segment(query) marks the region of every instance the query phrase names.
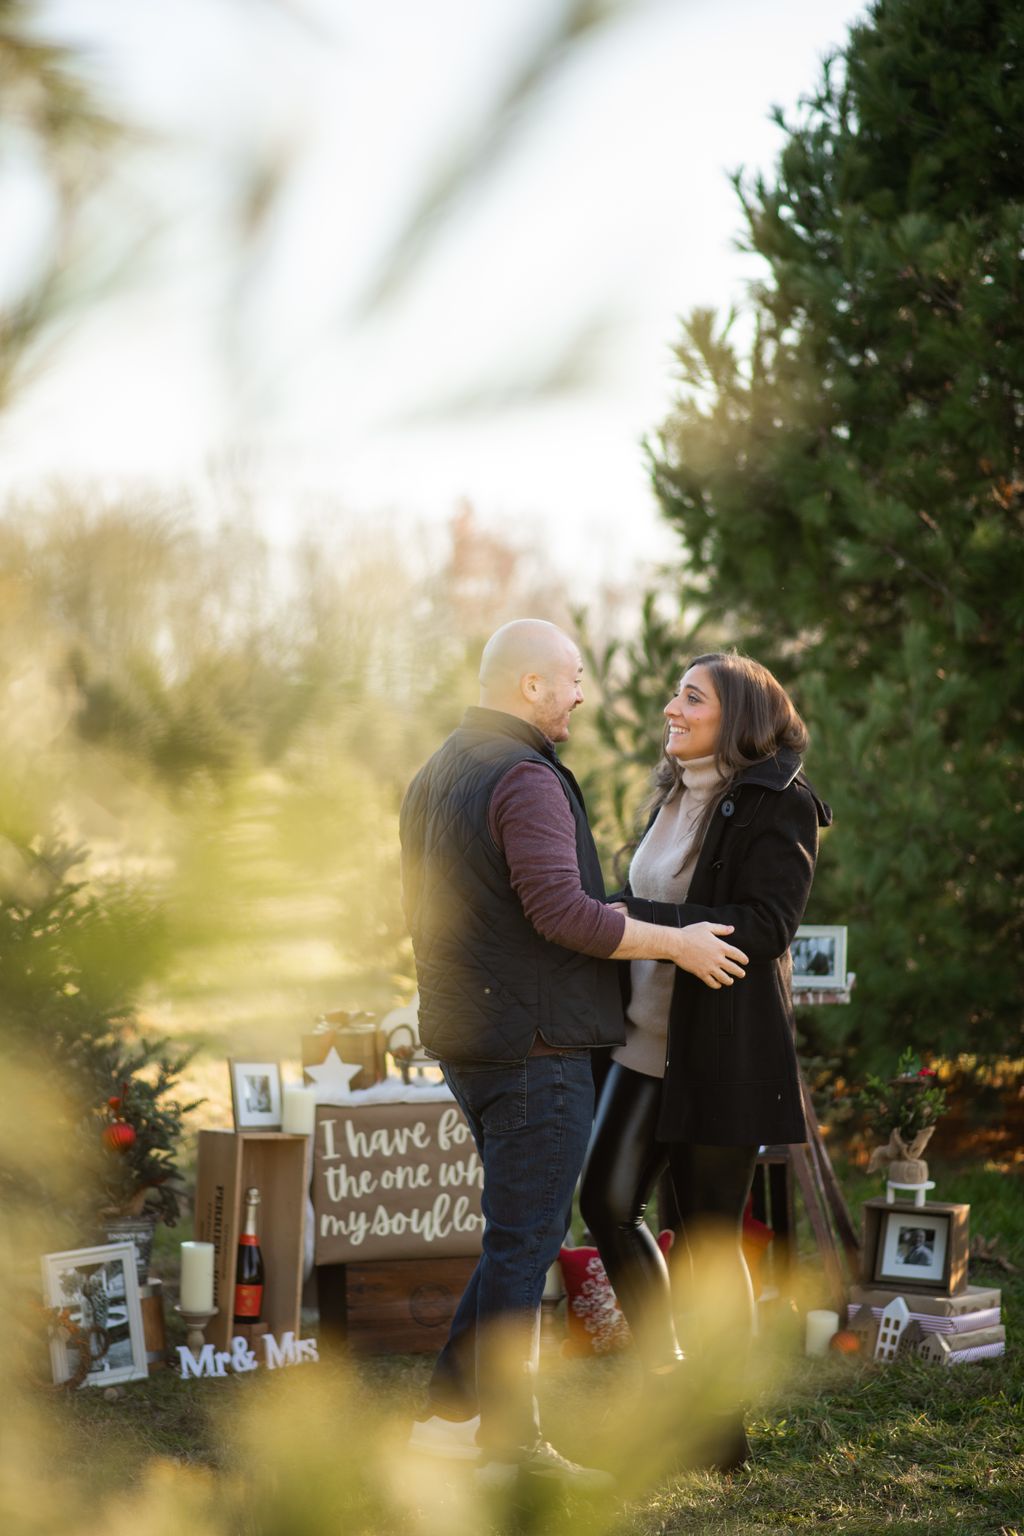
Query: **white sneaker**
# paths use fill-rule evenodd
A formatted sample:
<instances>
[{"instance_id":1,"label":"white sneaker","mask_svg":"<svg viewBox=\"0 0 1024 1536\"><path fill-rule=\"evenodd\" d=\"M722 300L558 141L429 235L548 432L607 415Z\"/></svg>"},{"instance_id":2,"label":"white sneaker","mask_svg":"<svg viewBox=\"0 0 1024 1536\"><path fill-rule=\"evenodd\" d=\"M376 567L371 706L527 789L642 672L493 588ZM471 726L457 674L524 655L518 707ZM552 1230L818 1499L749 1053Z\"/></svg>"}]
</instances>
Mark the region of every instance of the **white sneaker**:
<instances>
[{"instance_id":1,"label":"white sneaker","mask_svg":"<svg viewBox=\"0 0 1024 1536\"><path fill-rule=\"evenodd\" d=\"M424 1420L414 1422L408 1441L409 1450L441 1458L461 1460L477 1460L480 1453L476 1440L476 1434L480 1424L479 1415L463 1421L450 1420L434 1415Z\"/></svg>"},{"instance_id":2,"label":"white sneaker","mask_svg":"<svg viewBox=\"0 0 1024 1536\"><path fill-rule=\"evenodd\" d=\"M605 1471L580 1465L563 1456L547 1440L539 1440L532 1448L524 1449L510 1459L487 1459L476 1469L477 1482L492 1488L508 1487L521 1475L557 1481L583 1492L599 1493L613 1489L615 1480L611 1474Z\"/></svg>"}]
</instances>

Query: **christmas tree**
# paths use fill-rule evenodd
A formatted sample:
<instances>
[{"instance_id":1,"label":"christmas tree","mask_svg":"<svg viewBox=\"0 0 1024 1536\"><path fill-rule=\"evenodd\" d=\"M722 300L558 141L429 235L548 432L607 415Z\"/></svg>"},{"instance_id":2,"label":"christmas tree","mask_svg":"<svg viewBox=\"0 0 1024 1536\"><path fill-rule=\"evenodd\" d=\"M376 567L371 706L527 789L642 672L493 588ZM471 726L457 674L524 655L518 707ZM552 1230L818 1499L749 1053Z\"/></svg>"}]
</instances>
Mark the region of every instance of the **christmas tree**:
<instances>
[{"instance_id":1,"label":"christmas tree","mask_svg":"<svg viewBox=\"0 0 1024 1536\"><path fill-rule=\"evenodd\" d=\"M807 920L847 922L858 983L852 1008L825 1010L816 1022L878 1052L895 1035L921 1048L991 1052L1020 1040L1024 799L1021 633L1024 622L1024 10L1017 0L881 0L851 36L793 122L778 115L787 137L773 177L736 178L750 249L763 257L768 273L752 293L753 331L745 348L706 311L691 316L678 349L684 391L652 450L655 491L685 547L689 603L700 606L703 636L716 630L774 668L792 689L813 729L809 774L836 809ZM661 687L677 679L686 656L654 648ZM634 698L641 733L650 743L653 719Z\"/></svg>"},{"instance_id":2,"label":"christmas tree","mask_svg":"<svg viewBox=\"0 0 1024 1536\"><path fill-rule=\"evenodd\" d=\"M13 1125L7 1127L0 1152L0 1188L7 1210L29 1209L60 1224L66 1241L91 1242L104 1217L152 1215L174 1225L184 1187L177 1164L181 1151L184 1118L198 1103L182 1103L173 1095L189 1057L141 1033L134 1011L133 996L161 954L160 920L140 892L109 885L103 888L74 877L86 854L53 838L25 841L9 826L0 830L0 844L8 858L0 871L0 1058L11 1093ZM23 1147L18 1133L18 1118L34 1125L35 1139Z\"/></svg>"}]
</instances>

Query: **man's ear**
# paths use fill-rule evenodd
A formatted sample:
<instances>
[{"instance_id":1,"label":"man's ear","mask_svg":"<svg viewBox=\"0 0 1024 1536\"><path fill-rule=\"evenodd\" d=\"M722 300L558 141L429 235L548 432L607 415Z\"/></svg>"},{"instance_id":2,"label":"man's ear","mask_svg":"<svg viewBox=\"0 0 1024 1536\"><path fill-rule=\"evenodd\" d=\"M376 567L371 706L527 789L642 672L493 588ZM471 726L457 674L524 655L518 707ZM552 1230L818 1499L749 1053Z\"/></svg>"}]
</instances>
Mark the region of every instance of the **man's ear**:
<instances>
[{"instance_id":1,"label":"man's ear","mask_svg":"<svg viewBox=\"0 0 1024 1536\"><path fill-rule=\"evenodd\" d=\"M541 691L541 679L537 674L527 673L520 678L520 691L527 700L535 700Z\"/></svg>"}]
</instances>

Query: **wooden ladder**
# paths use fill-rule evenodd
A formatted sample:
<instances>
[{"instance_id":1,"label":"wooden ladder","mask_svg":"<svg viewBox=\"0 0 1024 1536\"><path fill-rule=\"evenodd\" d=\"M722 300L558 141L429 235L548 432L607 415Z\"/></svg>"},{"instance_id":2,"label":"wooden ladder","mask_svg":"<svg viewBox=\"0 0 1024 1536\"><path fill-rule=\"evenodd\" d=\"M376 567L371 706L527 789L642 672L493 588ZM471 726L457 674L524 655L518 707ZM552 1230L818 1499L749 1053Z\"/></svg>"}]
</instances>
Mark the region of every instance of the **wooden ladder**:
<instances>
[{"instance_id":1,"label":"wooden ladder","mask_svg":"<svg viewBox=\"0 0 1024 1536\"><path fill-rule=\"evenodd\" d=\"M773 1263L776 1275L783 1279L795 1259L795 1221L794 1186L799 1189L825 1278L829 1302L842 1316L849 1284L860 1278L861 1254L859 1237L824 1142L806 1082L801 1072L800 1083L809 1135L807 1144L766 1147L759 1156L753 1191L753 1215L771 1225L776 1233Z\"/></svg>"}]
</instances>

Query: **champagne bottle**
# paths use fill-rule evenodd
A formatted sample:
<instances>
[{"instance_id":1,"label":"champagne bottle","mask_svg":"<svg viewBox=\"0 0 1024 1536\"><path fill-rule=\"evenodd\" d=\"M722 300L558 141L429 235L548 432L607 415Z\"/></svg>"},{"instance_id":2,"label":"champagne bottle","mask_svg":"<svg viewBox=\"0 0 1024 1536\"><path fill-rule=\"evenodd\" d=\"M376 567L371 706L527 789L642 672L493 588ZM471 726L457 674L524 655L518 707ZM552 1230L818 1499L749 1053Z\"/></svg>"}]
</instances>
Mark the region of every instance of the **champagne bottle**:
<instances>
[{"instance_id":1,"label":"champagne bottle","mask_svg":"<svg viewBox=\"0 0 1024 1536\"><path fill-rule=\"evenodd\" d=\"M264 1285L264 1264L258 1236L258 1213L261 1197L258 1187L250 1187L246 1192L245 1216L243 1230L239 1240L234 1298L234 1321L245 1325L261 1322Z\"/></svg>"}]
</instances>

